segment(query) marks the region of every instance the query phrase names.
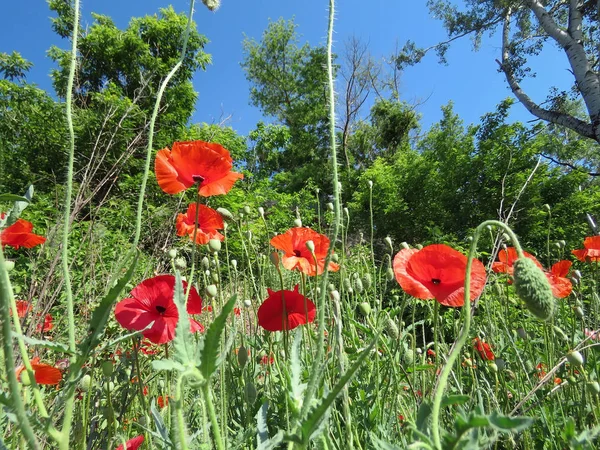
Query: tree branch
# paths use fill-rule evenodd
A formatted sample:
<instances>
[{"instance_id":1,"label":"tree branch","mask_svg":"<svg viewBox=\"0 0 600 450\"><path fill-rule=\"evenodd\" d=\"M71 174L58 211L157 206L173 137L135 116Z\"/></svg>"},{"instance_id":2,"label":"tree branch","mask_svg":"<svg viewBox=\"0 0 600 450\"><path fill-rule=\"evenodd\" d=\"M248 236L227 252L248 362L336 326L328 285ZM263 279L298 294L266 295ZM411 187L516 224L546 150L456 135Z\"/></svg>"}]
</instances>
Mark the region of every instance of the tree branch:
<instances>
[{"instance_id":1,"label":"tree branch","mask_svg":"<svg viewBox=\"0 0 600 450\"><path fill-rule=\"evenodd\" d=\"M591 177L595 177L600 176L600 172L589 172L581 168L569 163L557 160L550 156L540 152L539 155L555 164L565 167L567 167L571 169L576 171L585 173Z\"/></svg>"}]
</instances>

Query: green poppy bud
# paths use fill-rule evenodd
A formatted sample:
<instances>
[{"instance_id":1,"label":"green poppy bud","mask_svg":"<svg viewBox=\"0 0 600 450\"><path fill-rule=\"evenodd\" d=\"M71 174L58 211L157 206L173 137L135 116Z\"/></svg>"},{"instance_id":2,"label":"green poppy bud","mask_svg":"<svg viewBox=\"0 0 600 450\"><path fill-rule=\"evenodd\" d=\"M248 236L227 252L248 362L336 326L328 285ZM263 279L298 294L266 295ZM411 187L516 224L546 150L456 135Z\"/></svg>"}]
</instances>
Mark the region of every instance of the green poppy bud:
<instances>
[{"instance_id":1,"label":"green poppy bud","mask_svg":"<svg viewBox=\"0 0 600 450\"><path fill-rule=\"evenodd\" d=\"M591 393L596 396L600 394L600 384L596 381L591 381L587 383L587 387L590 392Z\"/></svg>"},{"instance_id":2,"label":"green poppy bud","mask_svg":"<svg viewBox=\"0 0 600 450\"><path fill-rule=\"evenodd\" d=\"M340 262L339 261L339 257L336 253L332 254L331 259L334 263Z\"/></svg>"},{"instance_id":3,"label":"green poppy bud","mask_svg":"<svg viewBox=\"0 0 600 450\"><path fill-rule=\"evenodd\" d=\"M516 293L535 316L542 320L548 320L554 313L556 307L556 303L552 293L551 287L545 274L531 259L523 257L516 260L514 264L514 284Z\"/></svg>"},{"instance_id":4,"label":"green poppy bud","mask_svg":"<svg viewBox=\"0 0 600 450\"><path fill-rule=\"evenodd\" d=\"M393 281L395 277L395 274L392 268L390 266L386 271L386 277L388 281Z\"/></svg>"},{"instance_id":5,"label":"green poppy bud","mask_svg":"<svg viewBox=\"0 0 600 450\"><path fill-rule=\"evenodd\" d=\"M211 280L212 278L213 283L218 283L219 281L219 276L217 272L213 272L211 275Z\"/></svg>"},{"instance_id":6,"label":"green poppy bud","mask_svg":"<svg viewBox=\"0 0 600 450\"><path fill-rule=\"evenodd\" d=\"M168 256L171 260L172 259L176 258L177 254L177 250L175 249L170 249L168 252Z\"/></svg>"},{"instance_id":7,"label":"green poppy bud","mask_svg":"<svg viewBox=\"0 0 600 450\"><path fill-rule=\"evenodd\" d=\"M506 362L501 358L496 358L494 362L495 362L498 370L504 370L506 366Z\"/></svg>"},{"instance_id":8,"label":"green poppy bud","mask_svg":"<svg viewBox=\"0 0 600 450\"><path fill-rule=\"evenodd\" d=\"M344 213L347 218L349 219L349 211L347 207L344 207L343 210Z\"/></svg>"},{"instance_id":9,"label":"green poppy bud","mask_svg":"<svg viewBox=\"0 0 600 450\"><path fill-rule=\"evenodd\" d=\"M522 339L524 340L527 339L527 333L525 329L521 327L518 327L516 331L518 336Z\"/></svg>"},{"instance_id":10,"label":"green poppy bud","mask_svg":"<svg viewBox=\"0 0 600 450\"><path fill-rule=\"evenodd\" d=\"M209 297L214 298L218 295L218 290L216 285L212 284L206 287L206 292Z\"/></svg>"},{"instance_id":11,"label":"green poppy bud","mask_svg":"<svg viewBox=\"0 0 600 450\"><path fill-rule=\"evenodd\" d=\"M243 301L244 307L249 308L251 307L251 300L247 299Z\"/></svg>"},{"instance_id":12,"label":"green poppy bud","mask_svg":"<svg viewBox=\"0 0 600 450\"><path fill-rule=\"evenodd\" d=\"M344 289L348 291L348 290L352 289L352 287L350 279L346 278L344 278L343 281L343 285Z\"/></svg>"},{"instance_id":13,"label":"green poppy bud","mask_svg":"<svg viewBox=\"0 0 600 450\"><path fill-rule=\"evenodd\" d=\"M296 218L293 222L294 226L297 227L302 227L302 222L300 218Z\"/></svg>"},{"instance_id":14,"label":"green poppy bud","mask_svg":"<svg viewBox=\"0 0 600 450\"><path fill-rule=\"evenodd\" d=\"M315 245L313 241L311 240L307 240L305 244L308 250L312 253L316 252L315 251Z\"/></svg>"},{"instance_id":15,"label":"green poppy bud","mask_svg":"<svg viewBox=\"0 0 600 450\"><path fill-rule=\"evenodd\" d=\"M326 208L330 211L334 211L334 207L333 203L330 203L330 202L326 204Z\"/></svg>"},{"instance_id":16,"label":"green poppy bud","mask_svg":"<svg viewBox=\"0 0 600 450\"><path fill-rule=\"evenodd\" d=\"M184 257L179 257L175 259L174 263L176 268L184 270L187 266L187 263Z\"/></svg>"},{"instance_id":17,"label":"green poppy bud","mask_svg":"<svg viewBox=\"0 0 600 450\"><path fill-rule=\"evenodd\" d=\"M221 241L217 239L210 239L208 245L211 251L215 252L219 252L221 249Z\"/></svg>"},{"instance_id":18,"label":"green poppy bud","mask_svg":"<svg viewBox=\"0 0 600 450\"><path fill-rule=\"evenodd\" d=\"M251 208L247 205L246 204L243 208L243 210L246 215L250 215L251 211Z\"/></svg>"},{"instance_id":19,"label":"green poppy bud","mask_svg":"<svg viewBox=\"0 0 600 450\"><path fill-rule=\"evenodd\" d=\"M330 292L330 296L332 300L339 302L340 300L340 295L338 291L337 290L333 290Z\"/></svg>"},{"instance_id":20,"label":"green poppy bud","mask_svg":"<svg viewBox=\"0 0 600 450\"><path fill-rule=\"evenodd\" d=\"M527 373L531 373L534 371L534 367L532 362L530 360L526 360L525 363L525 368L527 372Z\"/></svg>"},{"instance_id":21,"label":"green poppy bud","mask_svg":"<svg viewBox=\"0 0 600 450\"><path fill-rule=\"evenodd\" d=\"M248 240L251 241L253 236L252 233L253 232L249 230L247 231L246 231L245 235Z\"/></svg>"},{"instance_id":22,"label":"green poppy bud","mask_svg":"<svg viewBox=\"0 0 600 450\"><path fill-rule=\"evenodd\" d=\"M373 182L372 180L368 180L368 184L370 190L371 189L373 188Z\"/></svg>"},{"instance_id":23,"label":"green poppy bud","mask_svg":"<svg viewBox=\"0 0 600 450\"><path fill-rule=\"evenodd\" d=\"M359 305L359 310L362 315L366 317L372 312L372 310L370 304L367 302L361 302Z\"/></svg>"},{"instance_id":24,"label":"green poppy bud","mask_svg":"<svg viewBox=\"0 0 600 450\"><path fill-rule=\"evenodd\" d=\"M384 238L385 243L387 244L390 249L391 252L393 252L393 243L391 237L388 236Z\"/></svg>"},{"instance_id":25,"label":"green poppy bud","mask_svg":"<svg viewBox=\"0 0 600 450\"><path fill-rule=\"evenodd\" d=\"M572 350L567 353L566 357L568 362L572 365L576 367L583 365L584 361L584 359L580 352L576 350Z\"/></svg>"},{"instance_id":26,"label":"green poppy bud","mask_svg":"<svg viewBox=\"0 0 600 450\"><path fill-rule=\"evenodd\" d=\"M544 204L543 207L543 209L547 211L548 212L550 212L551 208L549 204Z\"/></svg>"},{"instance_id":27,"label":"green poppy bud","mask_svg":"<svg viewBox=\"0 0 600 450\"><path fill-rule=\"evenodd\" d=\"M221 208L221 207L216 210L223 218L230 220L232 220L234 219L233 215L230 211L225 208Z\"/></svg>"},{"instance_id":28,"label":"green poppy bud","mask_svg":"<svg viewBox=\"0 0 600 450\"><path fill-rule=\"evenodd\" d=\"M358 293L362 293L364 289L363 284L360 278L356 278L354 283L354 287Z\"/></svg>"},{"instance_id":29,"label":"green poppy bud","mask_svg":"<svg viewBox=\"0 0 600 450\"><path fill-rule=\"evenodd\" d=\"M585 316L585 314L583 310L580 306L576 306L575 308L574 306L574 312L577 317L581 319L583 319Z\"/></svg>"},{"instance_id":30,"label":"green poppy bud","mask_svg":"<svg viewBox=\"0 0 600 450\"><path fill-rule=\"evenodd\" d=\"M406 365L412 365L414 362L414 353L412 349L406 349L402 355L402 362Z\"/></svg>"},{"instance_id":31,"label":"green poppy bud","mask_svg":"<svg viewBox=\"0 0 600 450\"><path fill-rule=\"evenodd\" d=\"M567 380L568 380L569 384L573 384L573 385L577 383L577 379L573 376L569 376Z\"/></svg>"},{"instance_id":32,"label":"green poppy bud","mask_svg":"<svg viewBox=\"0 0 600 450\"><path fill-rule=\"evenodd\" d=\"M202 0L202 1L207 8L211 11L216 11L220 6L220 0Z\"/></svg>"},{"instance_id":33,"label":"green poppy bud","mask_svg":"<svg viewBox=\"0 0 600 450\"><path fill-rule=\"evenodd\" d=\"M25 386L29 386L31 383L30 376L29 378L29 373L25 370L23 370L20 375L20 379L21 383Z\"/></svg>"},{"instance_id":34,"label":"green poppy bud","mask_svg":"<svg viewBox=\"0 0 600 450\"><path fill-rule=\"evenodd\" d=\"M4 265L5 268L7 272L9 272L13 270L15 266L15 265L14 261L10 260L5 260Z\"/></svg>"},{"instance_id":35,"label":"green poppy bud","mask_svg":"<svg viewBox=\"0 0 600 450\"><path fill-rule=\"evenodd\" d=\"M399 337L399 331L398 327L395 322L391 318L387 318L385 326L386 331L389 336L394 339L398 339Z\"/></svg>"},{"instance_id":36,"label":"green poppy bud","mask_svg":"<svg viewBox=\"0 0 600 450\"><path fill-rule=\"evenodd\" d=\"M280 258L278 253L276 252L272 252L270 255L270 260L272 264L276 267L278 267L279 266Z\"/></svg>"},{"instance_id":37,"label":"green poppy bud","mask_svg":"<svg viewBox=\"0 0 600 450\"><path fill-rule=\"evenodd\" d=\"M499 369L496 363L492 361L491 360L488 364L488 366L493 373L497 373Z\"/></svg>"},{"instance_id":38,"label":"green poppy bud","mask_svg":"<svg viewBox=\"0 0 600 450\"><path fill-rule=\"evenodd\" d=\"M248 382L245 386L245 394L246 400L249 405L253 405L255 403L257 396L257 391L255 386L252 382Z\"/></svg>"},{"instance_id":39,"label":"green poppy bud","mask_svg":"<svg viewBox=\"0 0 600 450\"><path fill-rule=\"evenodd\" d=\"M565 342L568 342L569 340L568 336L566 334L561 328L557 326L553 326L554 331L556 336L557 336L562 340Z\"/></svg>"},{"instance_id":40,"label":"green poppy bud","mask_svg":"<svg viewBox=\"0 0 600 450\"><path fill-rule=\"evenodd\" d=\"M84 392L88 392L91 386L91 384L92 380L90 375L86 374L80 379L79 384L79 388Z\"/></svg>"},{"instance_id":41,"label":"green poppy bud","mask_svg":"<svg viewBox=\"0 0 600 450\"><path fill-rule=\"evenodd\" d=\"M231 265L235 271L236 269L237 271L237 260L233 259L231 261Z\"/></svg>"},{"instance_id":42,"label":"green poppy bud","mask_svg":"<svg viewBox=\"0 0 600 450\"><path fill-rule=\"evenodd\" d=\"M237 355L237 359L239 364L242 369L244 368L248 360L248 350L242 345L239 349Z\"/></svg>"},{"instance_id":43,"label":"green poppy bud","mask_svg":"<svg viewBox=\"0 0 600 450\"><path fill-rule=\"evenodd\" d=\"M260 206L259 208L258 206L258 211L260 216L263 218L264 218L264 212L265 214L264 208Z\"/></svg>"},{"instance_id":44,"label":"green poppy bud","mask_svg":"<svg viewBox=\"0 0 600 450\"><path fill-rule=\"evenodd\" d=\"M102 372L105 377L109 377L113 374L114 370L114 366L112 362L107 360L102 363L101 368Z\"/></svg>"},{"instance_id":45,"label":"green poppy bud","mask_svg":"<svg viewBox=\"0 0 600 450\"><path fill-rule=\"evenodd\" d=\"M365 273L367 274L364 274L362 281L365 288L365 289L369 289L372 285L372 279L370 274L369 273Z\"/></svg>"}]
</instances>

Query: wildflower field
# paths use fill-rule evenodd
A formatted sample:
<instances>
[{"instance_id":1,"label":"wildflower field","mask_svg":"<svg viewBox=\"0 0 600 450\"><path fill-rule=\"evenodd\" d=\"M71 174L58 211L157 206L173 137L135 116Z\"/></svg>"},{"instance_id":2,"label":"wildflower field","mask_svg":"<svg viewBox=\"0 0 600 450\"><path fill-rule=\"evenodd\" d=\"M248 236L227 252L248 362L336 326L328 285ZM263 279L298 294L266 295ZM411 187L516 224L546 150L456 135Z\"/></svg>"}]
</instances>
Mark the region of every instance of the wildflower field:
<instances>
[{"instance_id":1,"label":"wildflower field","mask_svg":"<svg viewBox=\"0 0 600 450\"><path fill-rule=\"evenodd\" d=\"M224 124L189 124L197 97L190 77L211 62L193 15L209 20L219 7L219 0L190 1L187 15L165 7L158 15L132 19L128 30L119 30L108 16L95 15L92 27L80 29L80 1L50 0L53 30L71 43L71 49L52 48L54 97L25 80L31 65L18 54L0 53L0 314L2 350L0 354L0 449L436 449L594 449L600 444L600 235L594 219L600 214L598 137L589 101L587 119L566 116L582 104L567 98L532 127L508 121L509 99L466 129L448 104L442 120L420 136L417 113L399 98L397 76L405 61L423 58L413 44L397 55L397 65L377 85L372 66L357 63L351 73L334 52L335 1L329 0L327 42L323 47L298 46L294 22L272 21L261 42L245 39L243 68L251 85L251 99L272 122L262 122L245 138ZM582 2L548 2L563 34L577 36L577 16L585 26L586 46L594 41L598 19ZM550 31L545 3L484 2L503 22L505 40L513 17L537 17L546 35L562 43L567 37ZM366 120L350 113L364 94L353 85L378 93ZM508 52L499 63L513 89L515 68L508 69ZM292 65L287 70L275 62L278 54ZM582 97L589 95L572 66Z\"/></svg>"}]
</instances>

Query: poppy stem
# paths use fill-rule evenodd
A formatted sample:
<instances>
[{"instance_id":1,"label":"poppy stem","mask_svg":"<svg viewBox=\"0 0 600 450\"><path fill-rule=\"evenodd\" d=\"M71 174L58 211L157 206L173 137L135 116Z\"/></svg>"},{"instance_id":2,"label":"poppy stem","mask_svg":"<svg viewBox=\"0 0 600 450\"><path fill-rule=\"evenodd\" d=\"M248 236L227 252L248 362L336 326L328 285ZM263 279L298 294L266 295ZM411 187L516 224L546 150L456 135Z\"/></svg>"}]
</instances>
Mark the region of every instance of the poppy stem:
<instances>
[{"instance_id":1,"label":"poppy stem","mask_svg":"<svg viewBox=\"0 0 600 450\"><path fill-rule=\"evenodd\" d=\"M210 389L209 383L206 381L202 387L202 392L206 406L207 406L209 417L213 431L213 435L215 446L217 450L225 450L221 434L220 427L218 423Z\"/></svg>"},{"instance_id":2,"label":"poppy stem","mask_svg":"<svg viewBox=\"0 0 600 450\"><path fill-rule=\"evenodd\" d=\"M471 305L470 296L472 263L475 257L477 248L477 244L481 234L487 225L499 227L508 234L520 258L524 257L523 252L517 237L511 229L505 224L496 220L489 220L480 224L476 229L473 235L467 261L464 290L464 300L462 310L464 317L464 324L459 336L455 342L453 349L448 358L446 363L442 369L434 394L432 409L432 434L435 447L439 450L443 449L440 434L440 415L441 405L444 393L447 386L448 379L454 364L458 358L462 349L468 338L471 324Z\"/></svg>"},{"instance_id":3,"label":"poppy stem","mask_svg":"<svg viewBox=\"0 0 600 450\"><path fill-rule=\"evenodd\" d=\"M190 271L190 275L185 295L185 303L187 303L193 282L193 278L195 273L196 259L196 253L197 247L196 238L198 229L199 217L200 195L198 189L197 194L196 203L195 222L194 229L192 237L192 244L193 244L191 256L191 260L192 262Z\"/></svg>"}]
</instances>

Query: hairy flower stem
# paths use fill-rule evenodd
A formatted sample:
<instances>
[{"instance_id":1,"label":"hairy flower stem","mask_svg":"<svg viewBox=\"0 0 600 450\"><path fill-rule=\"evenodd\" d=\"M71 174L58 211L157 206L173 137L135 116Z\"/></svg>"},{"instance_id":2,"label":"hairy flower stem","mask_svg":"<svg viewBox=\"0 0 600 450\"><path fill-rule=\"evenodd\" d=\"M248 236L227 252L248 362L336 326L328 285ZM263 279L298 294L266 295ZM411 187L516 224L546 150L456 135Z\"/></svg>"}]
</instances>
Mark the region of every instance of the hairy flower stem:
<instances>
[{"instance_id":1,"label":"hairy flower stem","mask_svg":"<svg viewBox=\"0 0 600 450\"><path fill-rule=\"evenodd\" d=\"M217 450L225 450L225 448L222 439L220 428L218 423L216 414L210 390L208 379L202 386L202 392L206 406L207 406L209 417L213 431L215 446Z\"/></svg>"},{"instance_id":2,"label":"hairy flower stem","mask_svg":"<svg viewBox=\"0 0 600 450\"><path fill-rule=\"evenodd\" d=\"M14 303L14 295L6 267L3 252L0 245L0 321L2 325L2 344L4 356L4 362L9 391L9 397L14 412L18 421L18 425L29 448L34 449L39 449L41 448L36 438L25 410L18 383L15 371L12 338L11 322L9 312L9 306L11 299Z\"/></svg>"},{"instance_id":3,"label":"hairy flower stem","mask_svg":"<svg viewBox=\"0 0 600 450\"><path fill-rule=\"evenodd\" d=\"M184 373L179 376L177 380L176 386L175 397L175 404L177 423L177 428L179 440L179 448L183 450L187 450L188 449L184 415L183 412L183 382L185 378L186 374Z\"/></svg>"},{"instance_id":4,"label":"hairy flower stem","mask_svg":"<svg viewBox=\"0 0 600 450\"><path fill-rule=\"evenodd\" d=\"M475 257L478 241L482 232L487 225L494 226L501 228L508 234L520 258L524 257L522 249L516 236L506 224L495 220L488 220L479 225L475 230L469 252L467 261L464 292L464 303L462 309L462 313L464 316L464 323L461 332L454 345L454 347L448 358L446 363L442 369L433 397L432 414L432 434L435 447L439 450L443 448L441 442L439 420L442 400L444 392L447 386L448 379L454 364L458 358L462 349L468 338L471 321L471 309L470 294L471 272L472 262Z\"/></svg>"},{"instance_id":5,"label":"hairy flower stem","mask_svg":"<svg viewBox=\"0 0 600 450\"><path fill-rule=\"evenodd\" d=\"M193 233L192 238L192 246L191 261L192 261L189 280L186 282L188 283L185 295L185 302L187 303L193 282L194 275L196 262L196 251L197 249L196 238L198 230L199 217L200 195L198 190L196 201L196 205L195 224Z\"/></svg>"}]
</instances>

